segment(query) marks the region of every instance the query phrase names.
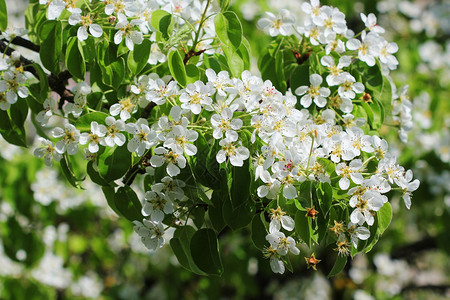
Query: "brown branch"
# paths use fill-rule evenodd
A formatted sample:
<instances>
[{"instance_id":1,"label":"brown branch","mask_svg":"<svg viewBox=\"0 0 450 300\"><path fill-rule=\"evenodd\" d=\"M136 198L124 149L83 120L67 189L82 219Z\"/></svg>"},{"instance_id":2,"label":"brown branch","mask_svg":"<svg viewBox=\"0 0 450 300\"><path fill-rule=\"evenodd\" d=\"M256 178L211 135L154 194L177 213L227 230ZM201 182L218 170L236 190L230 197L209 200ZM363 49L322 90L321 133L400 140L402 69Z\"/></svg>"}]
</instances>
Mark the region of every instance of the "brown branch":
<instances>
[{"instance_id":1,"label":"brown branch","mask_svg":"<svg viewBox=\"0 0 450 300\"><path fill-rule=\"evenodd\" d=\"M11 44L12 44L23 47L25 48L39 53L40 51L40 46L33 43L32 42L21 37L15 37L12 41L11 39ZM0 40L3 42L3 41L7 42L7 40L5 39ZM0 33L1 35L1 31Z\"/></svg>"}]
</instances>

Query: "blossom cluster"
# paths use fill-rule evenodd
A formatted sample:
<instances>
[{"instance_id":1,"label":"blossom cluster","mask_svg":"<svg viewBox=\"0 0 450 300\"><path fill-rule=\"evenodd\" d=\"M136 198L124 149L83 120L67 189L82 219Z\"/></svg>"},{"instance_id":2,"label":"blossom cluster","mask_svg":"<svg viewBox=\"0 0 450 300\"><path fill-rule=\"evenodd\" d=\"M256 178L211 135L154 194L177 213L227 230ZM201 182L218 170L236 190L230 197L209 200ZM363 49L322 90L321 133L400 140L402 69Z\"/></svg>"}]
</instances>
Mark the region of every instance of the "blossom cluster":
<instances>
[{"instance_id":1,"label":"blossom cluster","mask_svg":"<svg viewBox=\"0 0 450 300\"><path fill-rule=\"evenodd\" d=\"M418 186L418 180L412 181L412 172L406 170L397 163L396 159L388 150L387 142L376 135L368 135L363 131L364 122L347 112L344 123L330 107L323 110L320 118L315 117L306 109L296 109L297 98L290 93L283 95L273 87L270 81L264 81L248 72L242 74L241 79L231 78L225 70L217 74L209 68L207 83L198 81L179 90L171 82L167 84L158 78L139 78L140 92L111 106L110 115L106 117L103 125L93 120L90 132L81 132L74 125L67 123L64 128L54 128L52 134L57 140L53 153L75 155L79 149L79 145L89 145L85 150L86 158L94 161L100 146L105 147L121 146L127 143L127 149L141 156L151 151L149 172L153 173L155 168L164 168L167 175L159 182L155 182L145 196L145 204L141 213L149 219L135 222L137 231L148 248L155 249L163 245L164 226L162 222L166 214L173 214L184 197L184 182L176 178L192 156L198 152L195 143L199 134L210 133L220 146L216 156L217 163L229 162L233 166L241 166L250 156L248 141L243 140L246 131L251 135L250 143L261 145L258 152L250 154L254 160L255 178L260 184L256 193L260 198L275 199L281 194L287 199L297 198L299 185L306 180L331 183L331 175L325 169L325 163L335 165L335 172L339 178L338 187L349 194L349 205L352 210L347 231L352 242L369 237L367 227L374 224L373 213L379 210L388 200L384 194L390 191L393 184L402 190L406 207L410 206L410 195ZM151 126L144 118L130 123L130 116L136 113L134 108L141 102L146 103L151 100L161 105L167 102L173 104L168 116L162 115ZM279 231L283 218L273 217L277 225L272 225L268 239L277 255L285 255L286 249L297 252L294 248L278 249L281 240L285 240L295 247L295 242ZM189 121L197 118L204 110L211 116L209 120L202 119L194 124ZM367 164L372 161L377 162L376 170L369 173ZM277 265L280 272L280 260L274 255L273 265ZM51 141L45 141L44 149L49 149ZM326 106L330 102L324 95ZM36 150L38 156L43 154Z\"/></svg>"},{"instance_id":2,"label":"blossom cluster","mask_svg":"<svg viewBox=\"0 0 450 300\"><path fill-rule=\"evenodd\" d=\"M20 63L21 54L17 51L13 51L10 56L1 55L0 60L0 110L7 111L11 105L16 103L19 98L24 99L28 97L29 92L26 86L28 80L24 70ZM4 38L5 40L10 41L19 34L23 34L26 32L13 32L8 30L0 34L0 39Z\"/></svg>"},{"instance_id":3,"label":"blossom cluster","mask_svg":"<svg viewBox=\"0 0 450 300\"><path fill-rule=\"evenodd\" d=\"M339 9L328 6L321 6L319 0L312 0L310 3L306 2L301 5L302 10L307 17L297 21L290 11L285 9L281 10L277 16L269 12L258 22L259 26L272 36L285 36L294 35L301 40L308 40L311 46L319 46L324 48L326 55L320 59L320 64L329 70L329 74L326 79L329 86L339 86L339 96L346 107L357 93L361 93L363 87L357 83L355 78L343 69L351 65L352 59L357 58L371 67L378 62L385 76L389 79L395 91L396 87L388 75L390 70L396 70L399 63L394 55L398 50L397 44L386 40L382 35L386 31L377 22L376 16L372 13L368 15L361 13L361 19L365 26L364 30L357 34L347 27L345 16ZM412 128L411 106L405 94L398 95L394 92L392 96L392 103L394 107L393 118L400 128L399 133L401 140L406 143L407 139L407 134ZM323 87L319 89L322 80L317 77L311 77L311 87L308 91L306 88L297 89L295 94L300 95L307 93L302 99L301 105L308 107L313 99L320 108L325 105L323 97L329 94L329 90ZM337 62L330 53L337 53L340 57Z\"/></svg>"}]
</instances>

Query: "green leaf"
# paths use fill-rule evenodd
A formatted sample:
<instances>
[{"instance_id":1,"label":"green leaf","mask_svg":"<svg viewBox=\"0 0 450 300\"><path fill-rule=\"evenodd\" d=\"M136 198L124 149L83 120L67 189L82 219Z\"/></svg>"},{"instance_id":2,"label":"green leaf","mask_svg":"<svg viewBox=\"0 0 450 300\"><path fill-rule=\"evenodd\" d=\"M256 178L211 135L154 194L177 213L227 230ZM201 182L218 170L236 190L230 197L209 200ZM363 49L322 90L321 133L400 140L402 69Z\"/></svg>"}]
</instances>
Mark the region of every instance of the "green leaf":
<instances>
[{"instance_id":1,"label":"green leaf","mask_svg":"<svg viewBox=\"0 0 450 300\"><path fill-rule=\"evenodd\" d=\"M190 217L193 221L196 227L199 229L203 226L204 222L205 208L204 206L196 206L191 210L190 215Z\"/></svg>"},{"instance_id":2,"label":"green leaf","mask_svg":"<svg viewBox=\"0 0 450 300\"><path fill-rule=\"evenodd\" d=\"M59 59L62 49L62 23L58 21L52 20L48 20L43 22L40 29L39 35L41 42L41 49L45 49L45 51L40 51L40 56L43 66L54 74L58 74L60 69L59 66Z\"/></svg>"},{"instance_id":3,"label":"green leaf","mask_svg":"<svg viewBox=\"0 0 450 300\"><path fill-rule=\"evenodd\" d=\"M242 228L248 225L252 220L254 214L255 208L255 204L251 198L244 199L237 205L233 206L227 194L225 199L224 197L224 202L222 210L224 219L227 225L231 227L234 231L235 230ZM221 192L224 194L227 192Z\"/></svg>"},{"instance_id":4,"label":"green leaf","mask_svg":"<svg viewBox=\"0 0 450 300\"><path fill-rule=\"evenodd\" d=\"M344 268L347 262L347 256L345 256L337 255L335 263L332 269L328 275L328 277L332 277L340 273Z\"/></svg>"},{"instance_id":5,"label":"green leaf","mask_svg":"<svg viewBox=\"0 0 450 300\"><path fill-rule=\"evenodd\" d=\"M223 199L225 198L226 194L222 193L218 190L216 190L212 193L211 200L213 204L214 205L210 206L209 205L208 213L211 223L216 232L220 232L226 225L226 224L223 218L223 214L222 210L223 204Z\"/></svg>"},{"instance_id":6,"label":"green leaf","mask_svg":"<svg viewBox=\"0 0 450 300\"><path fill-rule=\"evenodd\" d=\"M380 209L377 213L378 223L378 228L377 232L379 235L383 234L385 230L386 230L390 223L392 218L392 210L391 206L389 202L386 202Z\"/></svg>"},{"instance_id":7,"label":"green leaf","mask_svg":"<svg viewBox=\"0 0 450 300\"><path fill-rule=\"evenodd\" d=\"M113 210L117 215L121 216L121 214L119 210L117 208L114 200L115 198L115 190L113 187L109 187L103 186L102 189L103 192L106 200L108 204Z\"/></svg>"},{"instance_id":8,"label":"green leaf","mask_svg":"<svg viewBox=\"0 0 450 300\"><path fill-rule=\"evenodd\" d=\"M322 195L321 199L319 201L320 208L323 215L323 216L327 216L328 212L331 207L333 194L332 188L330 184L325 182L326 183L321 183Z\"/></svg>"},{"instance_id":9,"label":"green leaf","mask_svg":"<svg viewBox=\"0 0 450 300\"><path fill-rule=\"evenodd\" d=\"M367 115L367 120L371 128L375 128L373 123L374 121L374 114L372 110L371 106L370 106L366 103L364 101L360 103L362 104L361 105L365 111Z\"/></svg>"},{"instance_id":10,"label":"green leaf","mask_svg":"<svg viewBox=\"0 0 450 300\"><path fill-rule=\"evenodd\" d=\"M185 87L186 86L187 78L185 66L183 62L183 59L181 54L180 51L173 51L169 53L168 58L169 67L171 74L178 83L180 86Z\"/></svg>"},{"instance_id":11,"label":"green leaf","mask_svg":"<svg viewBox=\"0 0 450 300\"><path fill-rule=\"evenodd\" d=\"M304 63L296 66L293 71L290 78L290 86L292 91L295 92L296 89L301 86L308 86L310 85L309 78L309 65L308 63Z\"/></svg>"},{"instance_id":12,"label":"green leaf","mask_svg":"<svg viewBox=\"0 0 450 300\"><path fill-rule=\"evenodd\" d=\"M60 163L63 173L70 184L74 187L79 189L83 189L79 182L84 181L77 178L76 177L74 173L71 164L69 159L68 161L67 155L63 155L61 160Z\"/></svg>"},{"instance_id":13,"label":"green leaf","mask_svg":"<svg viewBox=\"0 0 450 300\"><path fill-rule=\"evenodd\" d=\"M248 158L244 163L242 167L233 166L231 169L231 180L228 180L228 184L230 185L230 196L233 207L239 206L242 202L247 200L250 196L250 187L252 180L250 170L249 171L250 165Z\"/></svg>"},{"instance_id":14,"label":"green leaf","mask_svg":"<svg viewBox=\"0 0 450 300\"><path fill-rule=\"evenodd\" d=\"M147 63L150 54L151 48L151 44L150 40L146 39L144 39L142 43L134 46L134 50L128 55L128 59L127 60L128 66L131 72L136 75L144 68Z\"/></svg>"},{"instance_id":15,"label":"green leaf","mask_svg":"<svg viewBox=\"0 0 450 300\"><path fill-rule=\"evenodd\" d=\"M39 97L35 97L38 102L42 103L47 99L49 90L48 79L47 75L39 64L35 63L32 65L38 74L39 84L40 89L39 90Z\"/></svg>"},{"instance_id":16,"label":"green leaf","mask_svg":"<svg viewBox=\"0 0 450 300\"><path fill-rule=\"evenodd\" d=\"M178 227L175 231L173 237L170 241L170 245L181 266L185 268L190 271L200 275L206 275L206 273L200 270L196 264L195 264L191 254L191 250L190 245L192 237L196 231L193 227L189 226Z\"/></svg>"},{"instance_id":17,"label":"green leaf","mask_svg":"<svg viewBox=\"0 0 450 300\"><path fill-rule=\"evenodd\" d=\"M93 161L89 161L87 165L87 173L92 181L97 184L101 186L110 186L110 184L104 179L100 176L98 172L94 169L93 165L94 163Z\"/></svg>"},{"instance_id":18,"label":"green leaf","mask_svg":"<svg viewBox=\"0 0 450 300\"><path fill-rule=\"evenodd\" d=\"M132 188L128 186L120 187L114 197L114 203L118 211L126 218L130 221L138 220L136 221L142 221L143 217L141 213L142 206L136 194Z\"/></svg>"},{"instance_id":19,"label":"green leaf","mask_svg":"<svg viewBox=\"0 0 450 300\"><path fill-rule=\"evenodd\" d=\"M187 64L185 68L186 69L187 83L187 84L196 82L196 81L200 79L200 74L198 69L195 65L191 64Z\"/></svg>"},{"instance_id":20,"label":"green leaf","mask_svg":"<svg viewBox=\"0 0 450 300\"><path fill-rule=\"evenodd\" d=\"M18 128L24 128L24 124L27 118L28 114L28 106L26 101L19 101L21 102L15 104L11 106L10 110L10 114L11 120Z\"/></svg>"},{"instance_id":21,"label":"green leaf","mask_svg":"<svg viewBox=\"0 0 450 300\"><path fill-rule=\"evenodd\" d=\"M99 124L105 124L105 120L109 115L105 113L101 112L91 112L93 113L89 113L82 116L75 122L75 127L82 132L89 132L91 129L91 124L94 120L95 121Z\"/></svg>"},{"instance_id":22,"label":"green leaf","mask_svg":"<svg viewBox=\"0 0 450 300\"><path fill-rule=\"evenodd\" d=\"M308 217L307 218L304 211L297 211L295 215L295 230L298 236L310 247L311 245L311 239L312 231L310 221Z\"/></svg>"},{"instance_id":23,"label":"green leaf","mask_svg":"<svg viewBox=\"0 0 450 300\"><path fill-rule=\"evenodd\" d=\"M5 0L0 0L0 31L5 31L7 27L8 23L8 17L6 4Z\"/></svg>"},{"instance_id":24,"label":"green leaf","mask_svg":"<svg viewBox=\"0 0 450 300\"><path fill-rule=\"evenodd\" d=\"M215 233L212 229L201 229L193 234L190 244L190 248L193 260L198 267L203 271L208 274L213 275L221 275L223 271L223 266L219 254L217 237Z\"/></svg>"},{"instance_id":25,"label":"green leaf","mask_svg":"<svg viewBox=\"0 0 450 300\"><path fill-rule=\"evenodd\" d=\"M80 44L81 46L80 51L83 51L83 55L86 61L90 63L94 60L96 56L95 43L95 39L93 38L88 38ZM137 46L136 44L135 47Z\"/></svg>"},{"instance_id":26,"label":"green leaf","mask_svg":"<svg viewBox=\"0 0 450 300\"><path fill-rule=\"evenodd\" d=\"M281 42L274 41L269 48L263 49L258 61L258 67L261 73L263 80L270 80L272 83L280 92L284 93L287 87L284 73L283 64L283 56L281 52Z\"/></svg>"},{"instance_id":27,"label":"green leaf","mask_svg":"<svg viewBox=\"0 0 450 300\"><path fill-rule=\"evenodd\" d=\"M118 46L105 40L104 40L97 45L97 61L99 66L101 70L101 81L105 84L112 87L116 90L119 88L124 79L125 75L125 62L123 57L117 57L117 50Z\"/></svg>"},{"instance_id":28,"label":"green leaf","mask_svg":"<svg viewBox=\"0 0 450 300\"><path fill-rule=\"evenodd\" d=\"M85 80L85 70L86 72L85 60L83 50L77 37L70 37L67 45L65 61L67 68L72 75L77 78L81 80Z\"/></svg>"},{"instance_id":29,"label":"green leaf","mask_svg":"<svg viewBox=\"0 0 450 300\"><path fill-rule=\"evenodd\" d=\"M168 40L172 30L173 26L173 18L171 14L163 10L157 10L152 13L151 20L151 25L157 30L161 33L164 40Z\"/></svg>"},{"instance_id":30,"label":"green leaf","mask_svg":"<svg viewBox=\"0 0 450 300\"><path fill-rule=\"evenodd\" d=\"M22 127L18 127L10 118L7 112L0 110L0 132L4 139L8 142L17 146L26 147L26 142L25 129ZM15 105L20 105L20 103L18 104L16 103Z\"/></svg>"},{"instance_id":31,"label":"green leaf","mask_svg":"<svg viewBox=\"0 0 450 300\"><path fill-rule=\"evenodd\" d=\"M266 227L264 223L265 222L264 217L264 212L260 213L262 214L258 214L253 217L251 228L251 237L254 244L258 249L262 250L266 247L268 243L266 239L267 231Z\"/></svg>"},{"instance_id":32,"label":"green leaf","mask_svg":"<svg viewBox=\"0 0 450 300\"><path fill-rule=\"evenodd\" d=\"M217 14L214 18L214 22L215 28L217 35L222 43L228 47L232 48L234 50L238 49L241 44L243 32L241 23L240 23L239 19L235 13L231 11L226 12Z\"/></svg>"},{"instance_id":33,"label":"green leaf","mask_svg":"<svg viewBox=\"0 0 450 300\"><path fill-rule=\"evenodd\" d=\"M131 164L131 153L128 151L126 146L117 147L117 146L113 148L107 147L105 151L98 157L98 167L99 173L107 182L111 182L120 178L127 172Z\"/></svg>"},{"instance_id":34,"label":"green leaf","mask_svg":"<svg viewBox=\"0 0 450 300\"><path fill-rule=\"evenodd\" d=\"M249 44L244 38L242 44L237 50L232 47L229 47L225 45L222 46L228 67L233 77L240 77L244 70L249 68L250 56Z\"/></svg>"},{"instance_id":35,"label":"green leaf","mask_svg":"<svg viewBox=\"0 0 450 300\"><path fill-rule=\"evenodd\" d=\"M230 0L219 0L218 3L219 1L219 5L221 9L221 11L226 11L230 5Z\"/></svg>"}]
</instances>

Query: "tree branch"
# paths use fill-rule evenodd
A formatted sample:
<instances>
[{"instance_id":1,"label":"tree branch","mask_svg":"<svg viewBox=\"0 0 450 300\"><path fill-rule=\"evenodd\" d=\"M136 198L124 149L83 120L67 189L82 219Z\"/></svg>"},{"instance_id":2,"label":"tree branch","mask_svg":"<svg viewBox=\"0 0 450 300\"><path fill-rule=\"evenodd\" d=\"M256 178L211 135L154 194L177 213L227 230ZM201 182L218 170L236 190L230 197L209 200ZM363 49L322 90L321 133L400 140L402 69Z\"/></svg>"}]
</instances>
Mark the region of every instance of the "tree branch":
<instances>
[{"instance_id":1,"label":"tree branch","mask_svg":"<svg viewBox=\"0 0 450 300\"><path fill-rule=\"evenodd\" d=\"M11 44L12 44L23 47L25 48L39 53L40 51L40 46L33 43L32 42L21 37L15 37L12 41L11 39ZM7 42L7 40L5 39L0 40L3 42ZM1 31L0 33L1 35Z\"/></svg>"}]
</instances>

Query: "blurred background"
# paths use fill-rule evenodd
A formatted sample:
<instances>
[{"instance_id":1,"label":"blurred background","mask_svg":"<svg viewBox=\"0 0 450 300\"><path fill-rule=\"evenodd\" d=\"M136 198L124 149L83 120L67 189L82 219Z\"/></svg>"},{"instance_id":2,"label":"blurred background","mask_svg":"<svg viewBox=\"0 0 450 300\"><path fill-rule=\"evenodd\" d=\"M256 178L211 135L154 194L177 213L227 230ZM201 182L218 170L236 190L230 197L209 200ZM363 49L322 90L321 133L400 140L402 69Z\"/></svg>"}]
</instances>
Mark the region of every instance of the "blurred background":
<instances>
[{"instance_id":1,"label":"blurred background","mask_svg":"<svg viewBox=\"0 0 450 300\"><path fill-rule=\"evenodd\" d=\"M11 146L0 137L0 262L0 299L358 299L450 299L450 293L450 67L450 1L398 1L336 1L321 1L321 3L337 7L346 15L348 26L356 31L363 29L359 13L375 13L378 18L378 24L386 29L386 39L398 43L399 68L390 74L398 87L409 85L407 96L411 102L414 127L405 143L401 141L396 130L386 125L381 129L405 168L410 168L421 182L420 188L414 193L411 210L406 210L400 198L390 197L394 213L392 223L378 243L369 254L354 256L342 273L332 279L324 276L331 266L319 264L317 271L307 269L303 257L291 257L295 273L274 274L260 252L253 246L248 229L220 234L220 244L225 272L222 277L201 277L180 267L168 244L155 252L150 252L145 248L127 220L120 219L108 206L100 188L86 180L83 184L84 190L77 190L70 186L61 175L57 165L53 168L47 167L27 149ZM257 73L256 63L258 51L270 43L270 38L255 26L266 10L275 13L285 7L301 19L301 1L283 0L232 0L231 7L241 18L245 34L251 43L254 60L252 72ZM18 27L24 27L24 12L29 2L21 0L6 0L10 23ZM31 144L35 143L30 126L29 135Z\"/></svg>"}]
</instances>

